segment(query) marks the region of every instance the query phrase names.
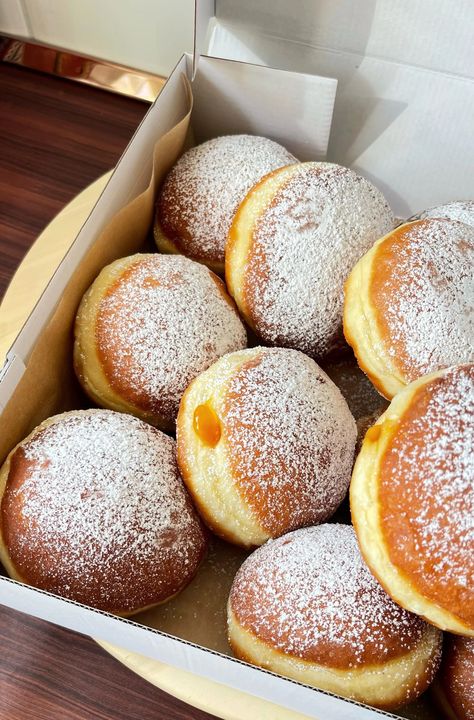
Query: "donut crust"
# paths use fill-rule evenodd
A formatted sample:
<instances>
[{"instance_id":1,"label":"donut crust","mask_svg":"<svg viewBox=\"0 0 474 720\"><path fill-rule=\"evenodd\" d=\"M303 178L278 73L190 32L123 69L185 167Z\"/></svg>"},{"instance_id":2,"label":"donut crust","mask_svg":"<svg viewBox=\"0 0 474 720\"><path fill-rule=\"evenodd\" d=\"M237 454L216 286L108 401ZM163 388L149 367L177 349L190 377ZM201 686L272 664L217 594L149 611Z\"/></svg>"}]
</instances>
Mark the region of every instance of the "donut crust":
<instances>
[{"instance_id":1,"label":"donut crust","mask_svg":"<svg viewBox=\"0 0 474 720\"><path fill-rule=\"evenodd\" d=\"M288 166L269 173L251 189L237 211L230 229L226 249L226 284L246 322L266 344L297 349L314 358L320 358L343 347L342 326L343 285L353 265L378 237L393 226L393 217L381 193L364 179L346 168L333 164L314 162Z\"/></svg>"},{"instance_id":2,"label":"donut crust","mask_svg":"<svg viewBox=\"0 0 474 720\"><path fill-rule=\"evenodd\" d=\"M388 709L413 700L424 691L433 678L439 664L442 636L439 630L397 606L387 595L362 561L353 529L348 526L329 524L292 532L261 547L246 560L234 579L228 602L228 631L231 647L238 658L296 680L357 701Z\"/></svg>"},{"instance_id":3,"label":"donut crust","mask_svg":"<svg viewBox=\"0 0 474 720\"><path fill-rule=\"evenodd\" d=\"M228 610L228 624L229 642L236 657L246 662L259 666L308 685L366 704L388 710L394 709L417 698L423 690L427 688L433 679L433 658L439 652L440 636L435 628L427 626L422 639L416 648L403 655L378 664L349 669L344 669L307 660L281 652L262 640L242 626L229 605Z\"/></svg>"},{"instance_id":4,"label":"donut crust","mask_svg":"<svg viewBox=\"0 0 474 720\"><path fill-rule=\"evenodd\" d=\"M75 321L74 368L81 385L91 399L100 406L131 414L167 432L173 432L180 399L189 381L222 354L246 346L246 333L222 281L207 269L181 256L174 262L167 257L154 254L136 254L116 261L102 270L81 301ZM134 325L134 317L129 317L130 310L124 302L120 308L107 309L107 302L120 298L128 284L143 282L161 284L151 276L136 280L143 267L146 276L147 262L152 267L163 259L163 291L171 304L173 291L181 292L182 277L198 267L208 298L209 326L195 344L190 336L188 345L195 348L188 367L184 361L180 366L176 347L172 347L173 333L177 332L177 323L173 318L173 305L162 308L163 318L157 315L155 321L150 304L151 340L142 337L139 344L149 348L150 360L145 372L146 383L137 381L136 347L126 332L127 324ZM157 335L161 320L170 328L169 350ZM159 350L161 359L159 369L152 365ZM213 325L217 316L222 326L216 329ZM152 392L147 386L155 384L158 388ZM191 282L198 282L197 276Z\"/></svg>"},{"instance_id":5,"label":"donut crust","mask_svg":"<svg viewBox=\"0 0 474 720\"><path fill-rule=\"evenodd\" d=\"M346 281L343 317L343 327L346 340L353 349L359 365L384 397L391 399L407 385L422 375L456 363L471 362L474 358L473 350L474 336L466 338L462 348L457 333L466 331L461 329L462 315L474 311L469 305L447 309L442 318L434 300L430 306L425 299L427 289L440 300L445 292L449 292L454 301L469 303L468 294L462 295L462 284L467 282L466 278L450 277L450 261L442 262L447 246L453 258L465 258L465 273L469 263L468 253L474 253L474 234L471 228L456 221L445 218L427 218L401 225L377 241L369 251L357 262ZM439 267L434 267L430 261L420 260L420 250L431 242L436 251L437 233L445 234L447 239L440 251ZM447 347L441 349L430 345L430 330L442 346L441 337ZM411 309L407 310L403 302L409 293ZM401 266L403 278L399 277Z\"/></svg>"},{"instance_id":6,"label":"donut crust","mask_svg":"<svg viewBox=\"0 0 474 720\"><path fill-rule=\"evenodd\" d=\"M183 479L207 525L225 540L246 547L254 547L295 528L322 522L334 513L346 495L356 438L355 422L339 390L315 363L298 351L258 347L226 355L195 379L188 387L181 401L177 422L178 463ZM278 404L279 392L273 391L284 372L285 384L288 367L294 380L294 388L289 396L298 425L305 416L304 429L313 442L286 436L286 432L300 432L300 427L287 428L284 417L285 407ZM195 409L204 405L212 408L221 426L221 436L217 445L209 447L196 434L193 424ZM331 462L332 446L338 454L338 462ZM271 421L279 409L278 427Z\"/></svg>"},{"instance_id":7,"label":"donut crust","mask_svg":"<svg viewBox=\"0 0 474 720\"><path fill-rule=\"evenodd\" d=\"M470 636L474 636L474 590L465 579L474 576L473 555L462 534L462 512L467 516L472 512L473 490L456 490L456 485L463 480L455 475L449 464L454 442L458 440L469 448L469 426L461 418L452 431L456 437L450 437L450 427L461 410L446 408L437 423L431 422L431 434L425 438L430 421L428 413L442 393L456 392L456 385L464 380L472 385L474 365L464 365L430 374L410 384L392 400L391 405L367 433L354 467L350 488L350 500L352 520L365 561L388 593L398 604L443 630ZM454 487L452 505L461 515L451 518L448 511L441 511L439 494L443 488L438 486L444 476L445 488ZM443 475L424 477L429 471L434 446L443 447ZM446 537L449 532L449 557L440 557L442 538ZM444 528L442 535L437 531Z\"/></svg>"},{"instance_id":8,"label":"donut crust","mask_svg":"<svg viewBox=\"0 0 474 720\"><path fill-rule=\"evenodd\" d=\"M223 275L225 248L228 231L235 211L249 189L265 175L275 168L297 162L296 158L282 146L267 138L249 135L226 135L209 140L188 150L178 161L166 177L158 195L154 226L154 238L160 252L182 254L206 265L215 272Z\"/></svg>"},{"instance_id":9,"label":"donut crust","mask_svg":"<svg viewBox=\"0 0 474 720\"><path fill-rule=\"evenodd\" d=\"M0 561L11 578L25 584L63 596L123 617L129 617L147 609L166 602L179 593L194 577L207 551L207 535L186 494L183 507L189 515L187 528L193 547L186 569L173 564L175 576L161 577L159 591L154 583L152 568L156 560L149 556L143 561L150 570L147 581L141 580L140 586L136 585L135 574L143 576L138 557L126 571L121 580L122 589L118 592L122 601L116 604L113 600L116 579L114 574L118 569L110 568L110 593L108 588L106 560L101 570L93 550L86 547L85 552L94 553L88 562L91 574L97 572L102 578L103 593L95 580L70 575L74 568L68 568L68 579L52 580L47 568L56 563L53 544L29 548L27 556L22 549L23 541L18 545L16 537L28 532L28 519L23 516L23 499L17 493L32 476L35 466L24 457L23 447L34 445L35 439L39 437L49 428L68 420L110 411L88 410L66 412L46 419L11 451L0 469ZM131 582L129 589L132 595L153 600L132 607L126 586L127 582ZM135 534L124 526L121 531L125 535L124 548L137 538ZM19 547L12 550L21 560L21 569L14 561L7 540L7 536ZM60 553L68 558L67 547ZM138 422L133 418L122 415L133 422ZM57 583L64 589L59 592ZM164 565L159 572L166 572ZM166 443L173 442L167 437Z\"/></svg>"}]
</instances>

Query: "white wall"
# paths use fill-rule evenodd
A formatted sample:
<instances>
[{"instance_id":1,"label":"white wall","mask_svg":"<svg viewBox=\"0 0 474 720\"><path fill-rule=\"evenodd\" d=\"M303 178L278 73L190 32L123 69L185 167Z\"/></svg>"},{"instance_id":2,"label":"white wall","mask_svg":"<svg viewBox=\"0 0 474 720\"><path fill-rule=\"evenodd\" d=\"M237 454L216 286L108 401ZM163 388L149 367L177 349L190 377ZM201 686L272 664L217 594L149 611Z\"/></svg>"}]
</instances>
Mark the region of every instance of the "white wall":
<instances>
[{"instance_id":1,"label":"white wall","mask_svg":"<svg viewBox=\"0 0 474 720\"><path fill-rule=\"evenodd\" d=\"M193 39L194 0L0 0L0 31L22 36L30 36L38 41L165 76L169 74L183 51L192 51Z\"/></svg>"},{"instance_id":2,"label":"white wall","mask_svg":"<svg viewBox=\"0 0 474 720\"><path fill-rule=\"evenodd\" d=\"M0 0L0 32L2 32L23 37L28 37L30 34L25 14L20 0Z\"/></svg>"}]
</instances>

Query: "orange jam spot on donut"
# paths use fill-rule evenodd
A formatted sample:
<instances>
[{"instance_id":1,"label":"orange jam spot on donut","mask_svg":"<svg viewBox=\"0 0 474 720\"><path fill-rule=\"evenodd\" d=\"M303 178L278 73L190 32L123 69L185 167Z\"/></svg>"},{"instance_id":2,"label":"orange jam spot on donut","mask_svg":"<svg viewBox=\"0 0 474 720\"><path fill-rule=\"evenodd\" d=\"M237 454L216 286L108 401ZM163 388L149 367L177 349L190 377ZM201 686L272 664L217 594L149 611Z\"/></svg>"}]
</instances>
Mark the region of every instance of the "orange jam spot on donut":
<instances>
[{"instance_id":1,"label":"orange jam spot on donut","mask_svg":"<svg viewBox=\"0 0 474 720\"><path fill-rule=\"evenodd\" d=\"M383 431L387 436L387 433L392 433L396 428L398 424L397 420L390 419L386 419L381 423L379 423L371 427L366 433L365 439L371 442L377 442Z\"/></svg>"},{"instance_id":2,"label":"orange jam spot on donut","mask_svg":"<svg viewBox=\"0 0 474 720\"><path fill-rule=\"evenodd\" d=\"M366 434L365 438L370 441L372 442L376 442L379 438L381 434L381 425L379 424L380 425L375 425L369 428Z\"/></svg>"},{"instance_id":3,"label":"orange jam spot on donut","mask_svg":"<svg viewBox=\"0 0 474 720\"><path fill-rule=\"evenodd\" d=\"M221 438L221 425L218 416L210 405L208 403L197 406L194 412L193 423L194 430L202 442L209 447L215 447Z\"/></svg>"}]
</instances>

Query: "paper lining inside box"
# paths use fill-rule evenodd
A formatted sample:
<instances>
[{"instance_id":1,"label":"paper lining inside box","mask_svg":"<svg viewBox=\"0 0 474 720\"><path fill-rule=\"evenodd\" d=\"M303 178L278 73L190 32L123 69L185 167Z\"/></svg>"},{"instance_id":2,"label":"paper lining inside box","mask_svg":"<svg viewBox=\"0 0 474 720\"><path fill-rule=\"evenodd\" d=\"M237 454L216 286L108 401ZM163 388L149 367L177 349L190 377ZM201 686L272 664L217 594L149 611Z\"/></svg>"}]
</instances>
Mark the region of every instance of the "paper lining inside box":
<instances>
[{"instance_id":1,"label":"paper lining inside box","mask_svg":"<svg viewBox=\"0 0 474 720\"><path fill-rule=\"evenodd\" d=\"M119 257L139 251L147 238L153 215L154 195L162 177L180 154L183 147L191 139L194 118L191 114L191 92L186 113L172 129L158 141L154 153L154 171L148 187L120 211L99 235L71 276L58 304L26 361L25 371L0 420L0 454L3 459L12 446L21 439L44 418L61 411L89 405L79 388L72 369L72 326L77 307L84 292L104 265ZM217 652L230 654L226 638L225 605L232 577L245 556L245 552L215 540L208 558L193 583L172 602L135 617L136 621ZM346 391L353 396L353 408L358 403L357 414L364 415L375 410L380 399L356 370L353 362L345 360L327 371L339 374L339 384L346 382ZM422 702L409 711L407 716L420 719L430 717L427 706ZM202 97L196 117L198 139L202 134L203 104ZM363 717L358 705L352 706L360 712L349 715L350 703L342 703L341 710L348 717ZM256 128L255 132L265 134L265 128ZM183 75L181 81L187 86L187 80ZM120 645L120 636L113 641ZM231 130L235 132L235 118ZM301 160L308 158L300 153Z\"/></svg>"}]
</instances>

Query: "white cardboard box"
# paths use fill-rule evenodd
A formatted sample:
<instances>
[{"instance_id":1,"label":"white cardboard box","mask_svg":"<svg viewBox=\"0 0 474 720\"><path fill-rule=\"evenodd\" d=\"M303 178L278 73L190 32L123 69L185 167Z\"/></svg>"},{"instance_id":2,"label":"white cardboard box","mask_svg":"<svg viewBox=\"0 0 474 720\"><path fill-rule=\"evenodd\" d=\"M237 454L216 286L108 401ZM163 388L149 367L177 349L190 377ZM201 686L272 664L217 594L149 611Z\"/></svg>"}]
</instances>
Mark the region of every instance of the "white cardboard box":
<instances>
[{"instance_id":1,"label":"white cardboard box","mask_svg":"<svg viewBox=\"0 0 474 720\"><path fill-rule=\"evenodd\" d=\"M181 58L163 90L134 135L105 190L12 347L0 376L0 446L3 455L35 425L45 417L68 406L67 378L70 371L70 333L75 308L83 292L102 266L115 257L136 251L152 218L148 212L136 223L136 238L119 237L117 247L100 245L99 236L116 214L129 203L140 201L139 195L147 188L152 170L152 153L155 142L188 113L190 98L183 75L191 81L194 100L191 123L196 143L221 133L246 132L265 135L279 141L303 160L323 158L326 151L337 83L335 79L270 68L235 60L218 59L202 55L201 51L216 34L213 2L204 0L197 4L195 58L186 55ZM316 718L356 720L390 715L340 699L180 639L11 581L0 578L0 602L13 608L203 676ZM58 347L57 367L48 366L48 354L41 353L46 341ZM34 374L41 363L45 386L37 401ZM425 204L449 198L450 181L448 172L446 195L441 199L434 191ZM446 93L450 94L458 79L446 74ZM87 256L90 277L77 278ZM416 142L411 151L416 155ZM473 167L465 167L466 175Z\"/></svg>"},{"instance_id":2,"label":"white cardboard box","mask_svg":"<svg viewBox=\"0 0 474 720\"><path fill-rule=\"evenodd\" d=\"M210 40L213 55L263 63L296 71L312 72L338 78L338 88L327 160L351 167L375 183L385 194L397 217L408 217L430 206L449 201L474 198L474 3L470 0L342 0L258 0L217 0L217 13Z\"/></svg>"}]
</instances>

